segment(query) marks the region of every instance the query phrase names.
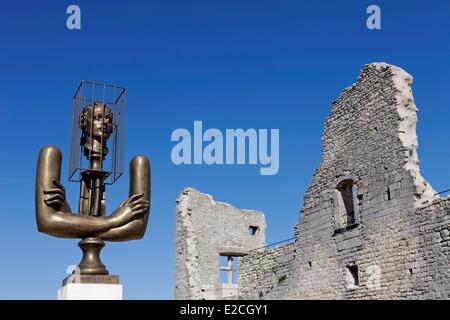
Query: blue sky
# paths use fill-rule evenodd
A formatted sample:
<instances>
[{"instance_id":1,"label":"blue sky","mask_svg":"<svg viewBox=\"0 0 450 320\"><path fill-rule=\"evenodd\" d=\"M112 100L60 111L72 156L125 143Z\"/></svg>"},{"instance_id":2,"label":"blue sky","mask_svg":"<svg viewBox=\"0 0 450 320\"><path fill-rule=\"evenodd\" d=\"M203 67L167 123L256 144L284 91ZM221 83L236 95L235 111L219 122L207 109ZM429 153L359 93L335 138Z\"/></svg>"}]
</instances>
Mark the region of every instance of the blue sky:
<instances>
[{"instance_id":1,"label":"blue sky","mask_svg":"<svg viewBox=\"0 0 450 320\"><path fill-rule=\"evenodd\" d=\"M262 210L266 214L268 244L291 237L303 200L303 194L321 157L321 131L332 102L344 88L352 84L365 64L379 60L398 65L414 76L413 93L419 110L418 137L422 173L437 191L450 188L450 128L447 123L450 116L450 1L317 1L305 3L298 1L190 1L35 1L1 1L0 8L0 113L4 133L0 143L0 299L54 299L68 265L77 264L81 258L76 240L57 239L37 232L34 215L34 184L37 155L42 145L55 144L63 150L63 179L72 208L76 207L78 185L67 182L71 119L72 97L81 79L125 85L128 95L125 152L126 164L136 154L146 154L152 162L152 205L149 225L144 239L125 243L108 243L102 253L102 259L112 274L120 274L126 299L172 299L174 292L174 272L175 200L183 187L191 186L238 207ZM193 129L193 120L202 120L204 128L280 128L280 172L273 176L259 176L259 166L174 166L170 159L172 131L178 128ZM108 190L108 208L115 208L127 195L128 177L127 173ZM82 30L71 31L66 28L66 7L71 4L80 5L82 15ZM366 8L371 4L380 5L382 13L382 30L366 29Z\"/></svg>"}]
</instances>

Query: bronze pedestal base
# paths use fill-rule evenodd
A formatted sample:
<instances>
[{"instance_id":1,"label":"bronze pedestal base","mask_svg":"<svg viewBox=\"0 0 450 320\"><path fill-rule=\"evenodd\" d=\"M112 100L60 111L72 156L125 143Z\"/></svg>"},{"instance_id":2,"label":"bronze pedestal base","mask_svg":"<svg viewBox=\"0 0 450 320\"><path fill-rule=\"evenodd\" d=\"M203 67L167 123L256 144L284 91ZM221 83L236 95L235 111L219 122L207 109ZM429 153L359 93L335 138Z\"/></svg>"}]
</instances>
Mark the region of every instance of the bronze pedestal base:
<instances>
[{"instance_id":1,"label":"bronze pedestal base","mask_svg":"<svg viewBox=\"0 0 450 320\"><path fill-rule=\"evenodd\" d=\"M82 275L108 275L109 273L105 266L101 261L100 256L100 251L105 245L103 239L90 237L81 240L78 245L81 249L83 253L83 257L81 261L78 266L79 268L79 273Z\"/></svg>"}]
</instances>

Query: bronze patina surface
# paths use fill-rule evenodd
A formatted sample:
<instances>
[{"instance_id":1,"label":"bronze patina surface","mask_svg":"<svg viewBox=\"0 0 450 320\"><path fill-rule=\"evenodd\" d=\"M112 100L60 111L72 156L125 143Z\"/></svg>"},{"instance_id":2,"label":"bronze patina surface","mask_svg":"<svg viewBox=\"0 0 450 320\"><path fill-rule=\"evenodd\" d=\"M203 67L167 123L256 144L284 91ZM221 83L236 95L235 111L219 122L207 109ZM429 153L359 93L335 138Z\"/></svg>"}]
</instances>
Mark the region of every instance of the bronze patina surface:
<instances>
[{"instance_id":1,"label":"bronze patina surface","mask_svg":"<svg viewBox=\"0 0 450 320\"><path fill-rule=\"evenodd\" d=\"M79 245L83 252L83 257L78 267L80 275L107 275L108 272L100 259L100 251L104 245L104 241L128 241L142 238L145 232L149 216L150 206L150 164L148 159L143 155L135 156L129 164L130 173L129 195L111 215L106 215L105 179L107 175L102 169L102 162L108 154L107 141L113 131L114 121L112 112L106 103L94 101L90 104L85 106L79 120L79 128L82 132L80 143L84 151L84 155L88 160L90 165L89 169L84 171L80 183L80 191L78 212L72 212L66 198L65 189L61 182L61 168L62 154L59 148L51 145L43 147L40 151L37 165L35 195L35 201L37 228L40 232L57 237L68 238L81 238Z\"/></svg>"}]
</instances>

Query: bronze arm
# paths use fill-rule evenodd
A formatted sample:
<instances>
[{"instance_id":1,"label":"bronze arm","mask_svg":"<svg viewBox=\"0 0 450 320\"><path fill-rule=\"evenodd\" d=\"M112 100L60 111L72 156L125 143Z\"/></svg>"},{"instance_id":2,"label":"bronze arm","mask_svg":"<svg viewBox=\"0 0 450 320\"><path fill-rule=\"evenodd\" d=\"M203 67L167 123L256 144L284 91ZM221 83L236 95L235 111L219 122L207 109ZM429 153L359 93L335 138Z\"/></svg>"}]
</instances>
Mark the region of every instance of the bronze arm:
<instances>
[{"instance_id":1,"label":"bronze arm","mask_svg":"<svg viewBox=\"0 0 450 320\"><path fill-rule=\"evenodd\" d=\"M114 228L104 233L96 235L104 240L111 241L124 241L140 239L144 236L147 224L149 218L150 206L151 182L151 172L149 160L145 156L139 155L141 156L135 156L130 162L130 183L129 196L131 197L137 194L143 193L142 199L149 202L149 206L144 215L140 218L130 222L123 226L116 228Z\"/></svg>"},{"instance_id":2,"label":"bronze arm","mask_svg":"<svg viewBox=\"0 0 450 320\"><path fill-rule=\"evenodd\" d=\"M54 189L58 186L61 186L60 180L61 174L61 165L62 155L60 150L54 146L46 146L41 149L38 160L36 178L35 196L36 206L36 218L38 230L44 233L58 237L71 238L83 238L95 235L100 232L104 232L121 226L135 219L141 217L133 214L133 210L127 205L120 208L109 217L93 217L85 215L72 214L69 210L69 206L65 200L65 194L62 194L59 198L63 205L54 204L50 204L46 198L46 191Z\"/></svg>"}]
</instances>

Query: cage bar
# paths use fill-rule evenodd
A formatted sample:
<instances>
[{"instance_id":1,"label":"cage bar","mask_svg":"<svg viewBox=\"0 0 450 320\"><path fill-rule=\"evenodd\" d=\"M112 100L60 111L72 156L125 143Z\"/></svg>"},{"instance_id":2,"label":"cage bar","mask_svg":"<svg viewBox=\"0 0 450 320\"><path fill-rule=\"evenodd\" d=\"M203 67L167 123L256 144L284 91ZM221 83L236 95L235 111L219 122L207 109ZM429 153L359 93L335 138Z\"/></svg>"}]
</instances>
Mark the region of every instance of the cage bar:
<instances>
[{"instance_id":1,"label":"cage bar","mask_svg":"<svg viewBox=\"0 0 450 320\"><path fill-rule=\"evenodd\" d=\"M72 130L71 151L69 170L69 181L74 182L80 182L87 172L100 172L104 174L103 184L113 184L123 173L124 156L123 133L125 124L126 104L126 88L115 85L83 80L78 87L73 100ZM93 166L92 159L94 150L101 150L103 157L98 165ZM111 129L109 136L106 137L102 134L107 127ZM98 125L98 123L102 123L101 128L95 127L94 122ZM100 119L98 114L98 110L102 110ZM87 144L92 145L91 149L86 147ZM94 131L94 127L99 131ZM88 128L85 127L87 122Z\"/></svg>"}]
</instances>

